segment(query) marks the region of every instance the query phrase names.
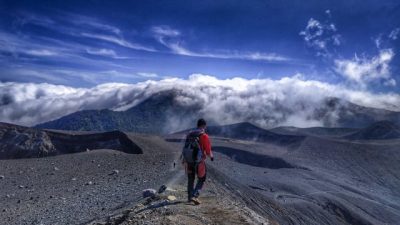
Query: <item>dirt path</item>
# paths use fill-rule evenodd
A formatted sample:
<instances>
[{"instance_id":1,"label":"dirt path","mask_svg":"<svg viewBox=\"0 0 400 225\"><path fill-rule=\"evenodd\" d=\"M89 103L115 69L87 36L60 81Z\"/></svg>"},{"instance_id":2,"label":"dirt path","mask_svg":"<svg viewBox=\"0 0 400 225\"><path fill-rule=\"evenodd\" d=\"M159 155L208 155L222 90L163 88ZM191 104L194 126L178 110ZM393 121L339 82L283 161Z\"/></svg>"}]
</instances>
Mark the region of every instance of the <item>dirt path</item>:
<instances>
[{"instance_id":1,"label":"dirt path","mask_svg":"<svg viewBox=\"0 0 400 225\"><path fill-rule=\"evenodd\" d=\"M203 204L197 205L187 202L186 187L186 178L184 172L180 171L168 183L168 189L162 194L154 198L143 199L140 203L126 209L121 213L107 218L101 221L92 222L91 224L125 224L123 225L132 224L136 225L143 224L159 224L170 225L174 224L191 225L214 224L224 224L228 225L243 224L253 225L254 224L269 224L268 220L263 218L247 207L241 202L229 197L217 182L214 182L213 178L208 179L205 187L200 199Z\"/></svg>"}]
</instances>

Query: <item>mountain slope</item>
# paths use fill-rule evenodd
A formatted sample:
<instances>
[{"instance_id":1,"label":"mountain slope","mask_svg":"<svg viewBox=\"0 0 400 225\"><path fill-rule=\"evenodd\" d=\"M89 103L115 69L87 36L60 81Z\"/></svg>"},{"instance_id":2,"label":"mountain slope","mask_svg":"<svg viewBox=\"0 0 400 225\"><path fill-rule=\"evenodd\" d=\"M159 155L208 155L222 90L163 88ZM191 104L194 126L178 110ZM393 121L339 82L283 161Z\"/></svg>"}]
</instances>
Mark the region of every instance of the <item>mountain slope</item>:
<instances>
[{"instance_id":1,"label":"mountain slope","mask_svg":"<svg viewBox=\"0 0 400 225\"><path fill-rule=\"evenodd\" d=\"M0 159L31 158L50 156L72 153L82 152L95 149L112 149L134 154L142 154L143 152L125 133L118 131L113 131L100 133L82 134L73 134L63 133L59 131L49 131L26 127L3 123L0 123Z\"/></svg>"},{"instance_id":2,"label":"mountain slope","mask_svg":"<svg viewBox=\"0 0 400 225\"><path fill-rule=\"evenodd\" d=\"M382 121L372 124L365 128L346 136L345 137L345 138L353 140L370 140L389 139L393 139L400 138L400 127L397 126L393 123L389 121Z\"/></svg>"}]
</instances>

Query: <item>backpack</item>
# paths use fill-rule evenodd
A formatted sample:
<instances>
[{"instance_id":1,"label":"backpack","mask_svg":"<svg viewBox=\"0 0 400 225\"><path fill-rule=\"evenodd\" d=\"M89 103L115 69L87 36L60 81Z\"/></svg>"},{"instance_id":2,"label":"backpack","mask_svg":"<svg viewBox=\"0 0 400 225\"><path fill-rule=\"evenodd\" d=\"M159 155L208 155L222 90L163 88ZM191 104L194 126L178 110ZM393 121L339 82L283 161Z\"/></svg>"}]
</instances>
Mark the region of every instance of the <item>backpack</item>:
<instances>
[{"instance_id":1,"label":"backpack","mask_svg":"<svg viewBox=\"0 0 400 225\"><path fill-rule=\"evenodd\" d=\"M199 163L202 159L203 153L200 146L200 136L204 134L204 131L197 130L190 132L186 137L185 144L182 151L182 156L185 162L190 163Z\"/></svg>"}]
</instances>

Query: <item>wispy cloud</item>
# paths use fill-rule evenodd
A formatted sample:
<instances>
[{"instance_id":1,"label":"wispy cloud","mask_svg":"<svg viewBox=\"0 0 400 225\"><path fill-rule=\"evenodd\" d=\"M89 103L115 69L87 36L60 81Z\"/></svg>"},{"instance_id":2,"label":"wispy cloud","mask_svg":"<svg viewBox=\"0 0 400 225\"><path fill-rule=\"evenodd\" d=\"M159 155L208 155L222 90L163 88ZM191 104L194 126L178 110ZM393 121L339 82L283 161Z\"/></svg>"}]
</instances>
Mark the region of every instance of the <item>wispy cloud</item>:
<instances>
[{"instance_id":1,"label":"wispy cloud","mask_svg":"<svg viewBox=\"0 0 400 225\"><path fill-rule=\"evenodd\" d=\"M107 32L113 33L119 36L122 32L118 27L107 24L94 18L77 14L68 13L64 13L65 15L64 16L68 18L72 18L73 19L69 20L71 23L80 27L88 27L91 29L101 30Z\"/></svg>"},{"instance_id":2,"label":"wispy cloud","mask_svg":"<svg viewBox=\"0 0 400 225\"><path fill-rule=\"evenodd\" d=\"M2 31L0 29L0 52L5 52L10 53L13 57L17 57L22 54L25 55L29 55L37 57L60 56L67 51L63 48L62 51L60 46L57 47L48 45L47 46L43 43L32 39L27 35L20 36Z\"/></svg>"},{"instance_id":3,"label":"wispy cloud","mask_svg":"<svg viewBox=\"0 0 400 225\"><path fill-rule=\"evenodd\" d=\"M393 29L389 32L386 32L380 33L377 37L373 39L377 48L379 49L384 48L389 48L393 46L393 42L395 42L398 38L400 34L400 27L399 29L398 27Z\"/></svg>"},{"instance_id":4,"label":"wispy cloud","mask_svg":"<svg viewBox=\"0 0 400 225\"><path fill-rule=\"evenodd\" d=\"M184 47L182 44L183 41L179 38L181 36L181 32L168 26L156 26L151 28L155 38L158 42L166 47L174 54L195 57L200 57L222 59L237 59L257 61L265 61L269 62L280 61L289 61L292 59L274 53L252 52L226 51L226 50L222 53L212 52L196 52Z\"/></svg>"},{"instance_id":5,"label":"wispy cloud","mask_svg":"<svg viewBox=\"0 0 400 225\"><path fill-rule=\"evenodd\" d=\"M149 78L155 78L159 77L158 74L154 73L146 72L139 72L136 74L142 77Z\"/></svg>"},{"instance_id":6,"label":"wispy cloud","mask_svg":"<svg viewBox=\"0 0 400 225\"><path fill-rule=\"evenodd\" d=\"M82 36L100 40L112 43L124 47L137 50L141 50L146 51L153 52L157 51L153 48L147 47L139 44L133 43L130 42L125 40L124 38L110 35L106 35L89 33L81 33Z\"/></svg>"},{"instance_id":7,"label":"wispy cloud","mask_svg":"<svg viewBox=\"0 0 400 225\"><path fill-rule=\"evenodd\" d=\"M100 56L109 57L115 59L129 59L129 57L119 56L114 50L110 49L100 48L102 49L91 48L87 48L86 51L88 54Z\"/></svg>"},{"instance_id":8,"label":"wispy cloud","mask_svg":"<svg viewBox=\"0 0 400 225\"><path fill-rule=\"evenodd\" d=\"M30 54L28 55L39 56L55 56L59 54L57 52L45 49L34 49L32 50L28 50L24 53Z\"/></svg>"},{"instance_id":9,"label":"wispy cloud","mask_svg":"<svg viewBox=\"0 0 400 225\"><path fill-rule=\"evenodd\" d=\"M330 22L331 13L330 10L326 10L326 14L329 16L329 20L325 22L321 22L313 18L309 19L305 29L300 32L299 35L302 36L306 44L311 48L315 50L318 56L327 56L325 57L331 56L331 51L330 47L337 46L341 45L341 36L338 34L337 29L334 23Z\"/></svg>"},{"instance_id":10,"label":"wispy cloud","mask_svg":"<svg viewBox=\"0 0 400 225\"><path fill-rule=\"evenodd\" d=\"M117 57L117 56L114 50L110 49L86 49L86 50L88 54L104 56L108 56L113 58Z\"/></svg>"},{"instance_id":11,"label":"wispy cloud","mask_svg":"<svg viewBox=\"0 0 400 225\"><path fill-rule=\"evenodd\" d=\"M56 23L54 20L48 17L41 15L31 13L24 11L26 12L20 12L17 14L17 18L14 25L23 26L29 24L45 27L50 27L55 25Z\"/></svg>"},{"instance_id":12,"label":"wispy cloud","mask_svg":"<svg viewBox=\"0 0 400 225\"><path fill-rule=\"evenodd\" d=\"M388 37L393 40L397 40L400 33L400 28L397 28L393 29L390 33Z\"/></svg>"},{"instance_id":13,"label":"wispy cloud","mask_svg":"<svg viewBox=\"0 0 400 225\"><path fill-rule=\"evenodd\" d=\"M32 24L53 30L54 32L58 32L73 36L84 37L103 41L118 45L123 47L132 49L137 50L153 52L156 51L154 48L142 45L138 43L134 43L125 39L122 34L122 32L119 28L103 22L97 20L97 19L81 15L68 13L62 13L63 16L61 16L54 18L50 18L29 13L23 13L18 20L20 25Z\"/></svg>"},{"instance_id":14,"label":"wispy cloud","mask_svg":"<svg viewBox=\"0 0 400 225\"><path fill-rule=\"evenodd\" d=\"M179 31L168 26L153 26L151 29L154 34L158 35L159 38L170 37L175 37L180 35L181 34L180 31Z\"/></svg>"}]
</instances>

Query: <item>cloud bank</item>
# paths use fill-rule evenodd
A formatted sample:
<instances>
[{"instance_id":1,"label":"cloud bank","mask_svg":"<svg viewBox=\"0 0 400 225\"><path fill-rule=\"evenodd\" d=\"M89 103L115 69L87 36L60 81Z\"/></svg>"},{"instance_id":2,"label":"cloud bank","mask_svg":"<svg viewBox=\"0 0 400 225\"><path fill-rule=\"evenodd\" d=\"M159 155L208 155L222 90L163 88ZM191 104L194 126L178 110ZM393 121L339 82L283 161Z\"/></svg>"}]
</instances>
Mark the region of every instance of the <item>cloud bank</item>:
<instances>
[{"instance_id":1,"label":"cloud bank","mask_svg":"<svg viewBox=\"0 0 400 225\"><path fill-rule=\"evenodd\" d=\"M247 79L241 78L221 79L211 76L199 74L193 74L187 79L173 78L156 81L151 80L134 84L110 83L103 84L90 88L75 88L61 85L22 83L0 83L0 121L29 126L55 119L80 110L97 109L105 109L124 110L139 103L157 92L171 90L178 90L180 94L176 100L182 105L199 105L202 109L200 113L209 115L221 123L231 123L245 121L253 122L264 127L269 127L277 125L289 125L302 127L317 126L323 126L322 122L311 119L313 110L320 106L326 97L336 97L365 106L381 108L400 111L400 95L393 93L378 94L360 90L353 90L346 87L312 80L303 80L301 74L276 80L268 79Z\"/></svg>"}]
</instances>

